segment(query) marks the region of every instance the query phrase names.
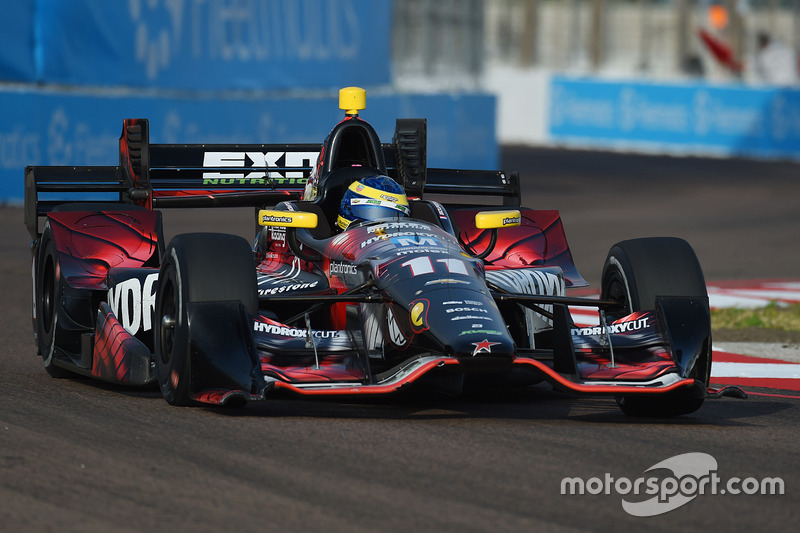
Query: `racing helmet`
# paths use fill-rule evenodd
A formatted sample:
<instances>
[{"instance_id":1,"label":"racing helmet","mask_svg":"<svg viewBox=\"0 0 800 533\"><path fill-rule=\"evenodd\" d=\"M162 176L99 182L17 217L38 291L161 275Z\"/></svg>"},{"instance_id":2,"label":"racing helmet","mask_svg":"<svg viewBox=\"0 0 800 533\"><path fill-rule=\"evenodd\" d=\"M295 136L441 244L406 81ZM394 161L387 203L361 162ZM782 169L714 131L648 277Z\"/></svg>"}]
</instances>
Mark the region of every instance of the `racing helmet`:
<instances>
[{"instance_id":1,"label":"racing helmet","mask_svg":"<svg viewBox=\"0 0 800 533\"><path fill-rule=\"evenodd\" d=\"M378 175L354 181L349 187L342 198L337 224L340 228L345 229L352 223L367 220L371 221L389 218L404 217L409 215L410 211L407 198L403 189L399 184L389 177L384 175Z\"/></svg>"}]
</instances>

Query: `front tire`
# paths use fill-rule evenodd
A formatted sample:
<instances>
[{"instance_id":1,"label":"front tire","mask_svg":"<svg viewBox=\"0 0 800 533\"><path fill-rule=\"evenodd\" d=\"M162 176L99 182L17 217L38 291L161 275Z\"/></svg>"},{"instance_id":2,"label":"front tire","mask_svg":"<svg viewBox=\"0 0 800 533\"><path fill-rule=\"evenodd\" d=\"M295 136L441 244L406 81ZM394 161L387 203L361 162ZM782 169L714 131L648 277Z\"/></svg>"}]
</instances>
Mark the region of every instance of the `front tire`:
<instances>
[{"instance_id":1,"label":"front tire","mask_svg":"<svg viewBox=\"0 0 800 533\"><path fill-rule=\"evenodd\" d=\"M707 291L701 267L694 251L686 241L678 238L662 237L627 240L614 245L609 252L602 272L601 299L613 299L622 302L619 306L605 308L609 320L615 320L637 311L656 309L656 296L682 296L700 298L707 298ZM684 415L696 411L702 405L704 398L696 391L678 390L663 395L651 396L628 395L616 398L625 415L661 417ZM704 360L698 360L687 376L707 385L710 378L711 356L710 349Z\"/></svg>"},{"instance_id":2,"label":"front tire","mask_svg":"<svg viewBox=\"0 0 800 533\"><path fill-rule=\"evenodd\" d=\"M166 250L164 260L160 268L155 320L155 349L156 375L163 396L168 403L175 405L187 405L192 403L193 383L191 348L191 336L188 305L192 303L202 302L240 301L252 316L258 312L257 284L252 250L246 240L238 236L210 233L182 234L173 238Z\"/></svg>"}]
</instances>

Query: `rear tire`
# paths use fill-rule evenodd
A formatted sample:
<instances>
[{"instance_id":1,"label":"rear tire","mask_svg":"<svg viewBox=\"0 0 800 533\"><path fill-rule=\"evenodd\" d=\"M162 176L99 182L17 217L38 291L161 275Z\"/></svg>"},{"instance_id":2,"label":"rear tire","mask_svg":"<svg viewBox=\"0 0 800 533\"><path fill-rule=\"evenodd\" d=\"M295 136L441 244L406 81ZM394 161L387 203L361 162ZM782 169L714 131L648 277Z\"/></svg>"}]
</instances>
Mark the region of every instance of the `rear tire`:
<instances>
[{"instance_id":1,"label":"rear tire","mask_svg":"<svg viewBox=\"0 0 800 533\"><path fill-rule=\"evenodd\" d=\"M623 302L620 306L605 308L609 320L615 320L637 311L656 309L656 296L682 296L707 298L707 291L701 267L693 250L687 242L678 238L660 237L628 240L615 244L609 252L602 272L601 299L617 299ZM678 390L663 395L649 396L630 395L618 397L617 402L624 413L633 416L666 417L686 414L696 411L703 403L703 397L698 397L697 391ZM696 362L688 376L708 386L710 375L711 359L710 352L707 358Z\"/></svg>"},{"instance_id":2,"label":"rear tire","mask_svg":"<svg viewBox=\"0 0 800 533\"><path fill-rule=\"evenodd\" d=\"M252 316L258 312L257 284L252 250L245 239L232 235L209 233L196 233L176 236L167 247L159 275L155 321L155 349L156 375L163 396L168 403L175 405L187 405L191 403L192 383L191 335L188 318L188 304L198 302L240 301Z\"/></svg>"},{"instance_id":3,"label":"rear tire","mask_svg":"<svg viewBox=\"0 0 800 533\"><path fill-rule=\"evenodd\" d=\"M38 261L35 290L36 302L36 320L38 349L42 356L44 366L49 375L55 378L64 378L72 375L69 371L55 365L56 346L59 309L61 304L62 290L59 261L49 224L44 228L40 242L40 252Z\"/></svg>"}]
</instances>

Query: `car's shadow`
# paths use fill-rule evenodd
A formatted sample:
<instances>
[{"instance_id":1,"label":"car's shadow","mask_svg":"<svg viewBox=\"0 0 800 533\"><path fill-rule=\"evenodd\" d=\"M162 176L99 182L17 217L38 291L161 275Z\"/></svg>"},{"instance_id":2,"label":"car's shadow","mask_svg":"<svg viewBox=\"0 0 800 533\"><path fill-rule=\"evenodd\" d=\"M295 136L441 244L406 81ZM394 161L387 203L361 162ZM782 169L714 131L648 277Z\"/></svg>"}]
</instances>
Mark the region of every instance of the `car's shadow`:
<instances>
[{"instance_id":1,"label":"car's shadow","mask_svg":"<svg viewBox=\"0 0 800 533\"><path fill-rule=\"evenodd\" d=\"M627 416L621 412L613 397L581 397L553 390L549 385L542 384L534 387L472 391L456 397L432 391L408 391L392 396L376 398L355 397L323 398L306 398L283 395L263 402L253 402L241 408L203 408L227 417L285 417L443 420L473 419L566 420L586 423L641 424L656 424L702 426L748 426L753 424L749 420L800 407L800 402L784 399L759 397L745 400L727 398L707 400L698 411L689 415L671 418L640 418Z\"/></svg>"},{"instance_id":2,"label":"car's shadow","mask_svg":"<svg viewBox=\"0 0 800 533\"><path fill-rule=\"evenodd\" d=\"M706 400L700 409L692 414L671 418L641 418L628 416L622 413L613 397L590 397L573 395L555 390L548 384L542 383L537 386L481 389L465 392L457 396L429 390L408 389L396 394L370 397L364 396L305 397L286 393L269 394L264 401L250 402L243 406L211 406L199 404L187 408L211 415L227 417L306 418L400 420L512 419L538 421L563 420L585 423L613 424L703 426L749 426L758 424L757 419L780 412L800 409L800 399L752 395L746 400L727 398ZM128 387L95 381L87 378L74 377L74 381L90 387L165 406L157 385L145 387Z\"/></svg>"}]
</instances>

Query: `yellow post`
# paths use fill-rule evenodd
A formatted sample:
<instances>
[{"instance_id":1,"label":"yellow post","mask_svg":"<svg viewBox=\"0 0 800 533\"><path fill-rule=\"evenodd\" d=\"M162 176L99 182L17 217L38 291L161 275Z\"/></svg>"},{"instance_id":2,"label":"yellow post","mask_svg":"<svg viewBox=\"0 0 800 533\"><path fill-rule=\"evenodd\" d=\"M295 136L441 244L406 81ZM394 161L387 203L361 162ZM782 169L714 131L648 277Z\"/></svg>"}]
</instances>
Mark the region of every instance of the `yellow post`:
<instances>
[{"instance_id":1,"label":"yellow post","mask_svg":"<svg viewBox=\"0 0 800 533\"><path fill-rule=\"evenodd\" d=\"M345 111L345 114L349 116L358 116L360 110L366 109L366 92L363 88L355 87L346 87L339 90L339 108Z\"/></svg>"}]
</instances>

